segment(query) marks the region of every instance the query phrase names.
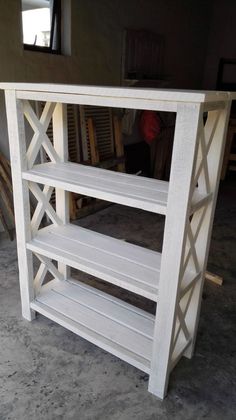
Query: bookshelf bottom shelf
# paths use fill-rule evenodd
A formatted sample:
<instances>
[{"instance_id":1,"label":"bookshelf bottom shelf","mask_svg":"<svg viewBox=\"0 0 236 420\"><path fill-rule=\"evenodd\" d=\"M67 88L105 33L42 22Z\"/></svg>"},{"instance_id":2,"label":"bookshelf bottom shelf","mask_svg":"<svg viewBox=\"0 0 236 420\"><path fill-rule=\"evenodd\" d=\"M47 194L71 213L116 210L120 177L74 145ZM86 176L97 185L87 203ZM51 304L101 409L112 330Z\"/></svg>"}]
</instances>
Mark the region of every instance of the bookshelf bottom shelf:
<instances>
[{"instance_id":1,"label":"bookshelf bottom shelf","mask_svg":"<svg viewBox=\"0 0 236 420\"><path fill-rule=\"evenodd\" d=\"M150 363L152 351L152 346L154 330L154 316L138 308L123 301L76 280L70 279L63 281L54 279L42 287L39 294L31 304L31 308L35 311L58 323L69 330L145 372L150 374Z\"/></svg>"}]
</instances>

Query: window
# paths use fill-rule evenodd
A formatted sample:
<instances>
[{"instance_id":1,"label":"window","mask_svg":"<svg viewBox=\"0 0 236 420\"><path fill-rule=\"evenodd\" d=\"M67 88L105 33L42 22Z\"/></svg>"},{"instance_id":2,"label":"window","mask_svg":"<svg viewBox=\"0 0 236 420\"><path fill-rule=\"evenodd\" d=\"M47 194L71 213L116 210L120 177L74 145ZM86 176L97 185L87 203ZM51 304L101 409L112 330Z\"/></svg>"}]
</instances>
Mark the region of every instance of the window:
<instances>
[{"instance_id":1,"label":"window","mask_svg":"<svg viewBox=\"0 0 236 420\"><path fill-rule=\"evenodd\" d=\"M22 16L23 38L24 48L29 50L61 54L61 0L22 0Z\"/></svg>"},{"instance_id":2,"label":"window","mask_svg":"<svg viewBox=\"0 0 236 420\"><path fill-rule=\"evenodd\" d=\"M221 58L219 63L217 79L217 89L222 90L229 90L236 91L236 60L234 59L229 59Z\"/></svg>"}]
</instances>

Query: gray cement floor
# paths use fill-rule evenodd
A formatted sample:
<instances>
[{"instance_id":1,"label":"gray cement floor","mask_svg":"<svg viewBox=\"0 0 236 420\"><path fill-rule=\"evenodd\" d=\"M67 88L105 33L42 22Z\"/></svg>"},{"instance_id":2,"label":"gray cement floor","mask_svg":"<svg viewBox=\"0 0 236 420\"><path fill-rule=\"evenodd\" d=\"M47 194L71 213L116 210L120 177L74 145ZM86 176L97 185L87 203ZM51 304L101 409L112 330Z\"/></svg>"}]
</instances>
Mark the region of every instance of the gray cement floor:
<instances>
[{"instance_id":1,"label":"gray cement floor","mask_svg":"<svg viewBox=\"0 0 236 420\"><path fill-rule=\"evenodd\" d=\"M173 372L170 379L168 397L162 402L147 392L148 376L135 368L91 344L42 316L30 323L21 318L16 251L16 244L4 239L0 239L0 420L52 420L57 419L90 420L113 420L212 419L234 420L236 407L235 360L235 290L236 268L236 194L235 182L229 180L223 184L220 193L215 220L209 260L208 269L224 277L223 287L205 283L200 323L195 354L191 361L183 358ZM137 210L118 206L113 206L78 223L84 226L144 246L160 250L164 218ZM113 287L109 286L111 292L152 312L154 308L152 303ZM78 277L83 278L94 284L94 279L77 272ZM104 288L105 282L99 282L98 287Z\"/></svg>"}]
</instances>

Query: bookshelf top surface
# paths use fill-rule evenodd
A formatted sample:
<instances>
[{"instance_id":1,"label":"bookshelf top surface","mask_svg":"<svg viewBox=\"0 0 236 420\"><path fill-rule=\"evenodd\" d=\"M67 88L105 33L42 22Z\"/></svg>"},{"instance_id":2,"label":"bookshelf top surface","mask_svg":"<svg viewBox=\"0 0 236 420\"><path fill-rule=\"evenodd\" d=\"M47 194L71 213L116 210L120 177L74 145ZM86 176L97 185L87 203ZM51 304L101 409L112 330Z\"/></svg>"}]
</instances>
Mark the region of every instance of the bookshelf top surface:
<instances>
[{"instance_id":1,"label":"bookshelf top surface","mask_svg":"<svg viewBox=\"0 0 236 420\"><path fill-rule=\"evenodd\" d=\"M0 83L0 89L7 90L12 90L28 92L57 94L78 95L83 95L103 97L142 99L153 101L186 102L211 102L224 101L236 99L236 93L232 92L214 91L181 90L173 89L172 90L166 89L143 88L127 87L114 87L98 86L78 85L56 84L30 83Z\"/></svg>"}]
</instances>

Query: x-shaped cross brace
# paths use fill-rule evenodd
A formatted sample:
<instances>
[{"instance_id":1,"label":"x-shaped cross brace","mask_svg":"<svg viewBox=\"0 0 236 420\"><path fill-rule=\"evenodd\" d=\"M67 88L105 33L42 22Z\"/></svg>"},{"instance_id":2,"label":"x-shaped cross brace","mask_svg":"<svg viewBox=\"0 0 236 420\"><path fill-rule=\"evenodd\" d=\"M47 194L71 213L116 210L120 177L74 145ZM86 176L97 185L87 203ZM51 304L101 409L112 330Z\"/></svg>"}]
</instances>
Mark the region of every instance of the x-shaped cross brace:
<instances>
[{"instance_id":1,"label":"x-shaped cross brace","mask_svg":"<svg viewBox=\"0 0 236 420\"><path fill-rule=\"evenodd\" d=\"M37 233L38 227L39 227L43 216L45 212L46 212L48 216L51 220L56 226L62 225L62 220L60 219L55 211L49 201L53 190L53 187L45 185L42 191L37 184L33 182L29 182L29 188L37 200L38 202L34 214L32 218L31 223L32 234L34 235Z\"/></svg>"},{"instance_id":2,"label":"x-shaped cross brace","mask_svg":"<svg viewBox=\"0 0 236 420\"><path fill-rule=\"evenodd\" d=\"M56 103L52 103L48 102L46 103L41 116L39 120L37 117L28 100L23 100L23 107L25 116L34 131L33 137L27 151L28 168L31 169L34 164L35 160L37 156L41 146L43 146L47 154L52 162L59 162L60 159L51 142L46 133L54 111Z\"/></svg>"}]
</instances>

